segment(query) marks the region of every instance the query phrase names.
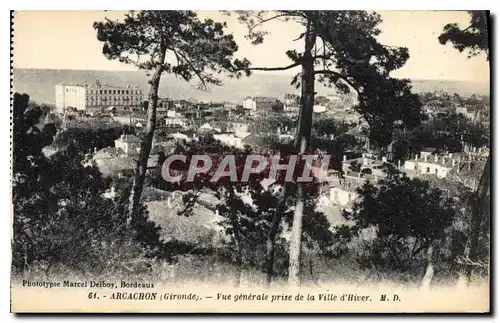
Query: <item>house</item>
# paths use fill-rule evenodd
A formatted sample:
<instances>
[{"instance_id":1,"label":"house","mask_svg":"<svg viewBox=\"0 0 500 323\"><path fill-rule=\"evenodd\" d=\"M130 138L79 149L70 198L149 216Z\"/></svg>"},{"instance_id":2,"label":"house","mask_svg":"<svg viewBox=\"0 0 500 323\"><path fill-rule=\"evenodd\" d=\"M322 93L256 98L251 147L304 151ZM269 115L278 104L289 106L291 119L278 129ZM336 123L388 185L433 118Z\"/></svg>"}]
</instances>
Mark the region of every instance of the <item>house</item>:
<instances>
[{"instance_id":1,"label":"house","mask_svg":"<svg viewBox=\"0 0 500 323\"><path fill-rule=\"evenodd\" d=\"M329 196L331 203L347 208L350 208L353 204L359 197L358 193L356 192L357 188L361 187L366 181L374 183L385 176L385 174L381 176L377 175L373 175L350 171L345 173L341 180L339 185L335 185L330 188L330 192Z\"/></svg>"},{"instance_id":2,"label":"house","mask_svg":"<svg viewBox=\"0 0 500 323\"><path fill-rule=\"evenodd\" d=\"M477 112L475 108L474 107L466 106L457 106L455 110L455 111L457 114L461 114L471 121L474 121L476 118Z\"/></svg>"},{"instance_id":3,"label":"house","mask_svg":"<svg viewBox=\"0 0 500 323\"><path fill-rule=\"evenodd\" d=\"M198 130L199 132L204 133L210 132L214 131L214 127L211 126L210 123L205 123L199 127Z\"/></svg>"},{"instance_id":4,"label":"house","mask_svg":"<svg viewBox=\"0 0 500 323\"><path fill-rule=\"evenodd\" d=\"M290 112L294 113L298 113L300 104L300 96L295 94L285 94L284 101L284 111L290 113Z\"/></svg>"},{"instance_id":5,"label":"house","mask_svg":"<svg viewBox=\"0 0 500 323\"><path fill-rule=\"evenodd\" d=\"M410 177L417 177L421 175L434 175L440 178L446 178L451 170L460 162L460 154L453 154L451 153L447 155L436 155L438 154L431 155L425 154L421 154L421 156L415 155L416 158L405 161L403 169Z\"/></svg>"},{"instance_id":6,"label":"house","mask_svg":"<svg viewBox=\"0 0 500 323\"><path fill-rule=\"evenodd\" d=\"M387 158L384 157L380 158L372 154L366 153L362 153L362 156L357 158L347 159L346 155L343 156L342 167L342 172L347 173L354 171L358 171L363 173L368 174L379 176L385 176L384 170L386 167L387 162ZM353 169L353 165L357 164L360 169Z\"/></svg>"},{"instance_id":7,"label":"house","mask_svg":"<svg viewBox=\"0 0 500 323\"><path fill-rule=\"evenodd\" d=\"M284 104L283 109L286 114L290 116L296 116L299 114L300 108L300 97L299 95L291 94L285 94L284 100Z\"/></svg>"},{"instance_id":8,"label":"house","mask_svg":"<svg viewBox=\"0 0 500 323\"><path fill-rule=\"evenodd\" d=\"M256 114L260 116L266 116L274 110L283 110L283 103L274 97L247 97L243 102L243 109L249 112L250 115L254 115Z\"/></svg>"},{"instance_id":9,"label":"house","mask_svg":"<svg viewBox=\"0 0 500 323\"><path fill-rule=\"evenodd\" d=\"M183 118L176 116L174 117L167 117L164 119L165 125L165 127L169 127L173 128L177 127L181 128L185 128L187 127L187 123Z\"/></svg>"},{"instance_id":10,"label":"house","mask_svg":"<svg viewBox=\"0 0 500 323\"><path fill-rule=\"evenodd\" d=\"M327 110L326 106L322 105L314 105L313 108L313 112L317 114L322 114L326 112Z\"/></svg>"},{"instance_id":11,"label":"house","mask_svg":"<svg viewBox=\"0 0 500 323\"><path fill-rule=\"evenodd\" d=\"M437 149L433 147L425 147L421 150L420 155L423 156L429 156L435 153Z\"/></svg>"},{"instance_id":12,"label":"house","mask_svg":"<svg viewBox=\"0 0 500 323\"><path fill-rule=\"evenodd\" d=\"M140 147L140 141L136 136L129 134L122 134L119 138L115 140L115 148L120 149L126 154L135 154Z\"/></svg>"},{"instance_id":13,"label":"house","mask_svg":"<svg viewBox=\"0 0 500 323\"><path fill-rule=\"evenodd\" d=\"M219 119L212 122L213 126L219 128L223 131L228 132L248 132L249 127L247 122L243 120L242 120L241 120Z\"/></svg>"},{"instance_id":14,"label":"house","mask_svg":"<svg viewBox=\"0 0 500 323\"><path fill-rule=\"evenodd\" d=\"M230 133L222 133L218 134L214 134L213 138L221 142L222 144L240 149L243 149L244 147L243 139L235 136L234 134Z\"/></svg>"},{"instance_id":15,"label":"house","mask_svg":"<svg viewBox=\"0 0 500 323\"><path fill-rule=\"evenodd\" d=\"M170 111L174 111L175 110L175 106L174 102L168 99L159 99L159 100L157 104L157 108L156 112L158 117L168 116L166 115L168 115Z\"/></svg>"}]
</instances>

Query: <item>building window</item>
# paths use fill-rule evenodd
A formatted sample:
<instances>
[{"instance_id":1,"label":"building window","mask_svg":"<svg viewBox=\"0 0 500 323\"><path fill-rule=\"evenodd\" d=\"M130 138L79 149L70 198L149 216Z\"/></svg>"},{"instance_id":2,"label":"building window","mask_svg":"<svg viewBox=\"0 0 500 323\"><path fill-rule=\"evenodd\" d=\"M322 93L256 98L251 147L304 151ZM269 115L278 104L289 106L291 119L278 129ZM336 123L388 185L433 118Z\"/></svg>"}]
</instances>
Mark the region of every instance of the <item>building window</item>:
<instances>
[{"instance_id":1,"label":"building window","mask_svg":"<svg viewBox=\"0 0 500 323\"><path fill-rule=\"evenodd\" d=\"M430 173L430 167L427 167L426 170L427 173Z\"/></svg>"},{"instance_id":2,"label":"building window","mask_svg":"<svg viewBox=\"0 0 500 323\"><path fill-rule=\"evenodd\" d=\"M113 90L113 94L116 94L116 90Z\"/></svg>"},{"instance_id":3,"label":"building window","mask_svg":"<svg viewBox=\"0 0 500 323\"><path fill-rule=\"evenodd\" d=\"M103 94L103 91L101 90L98 92L101 94Z\"/></svg>"},{"instance_id":4,"label":"building window","mask_svg":"<svg viewBox=\"0 0 500 323\"><path fill-rule=\"evenodd\" d=\"M351 201L351 193L348 193L348 201Z\"/></svg>"},{"instance_id":5,"label":"building window","mask_svg":"<svg viewBox=\"0 0 500 323\"><path fill-rule=\"evenodd\" d=\"M415 164L414 166L414 170L418 170L418 165Z\"/></svg>"},{"instance_id":6,"label":"building window","mask_svg":"<svg viewBox=\"0 0 500 323\"><path fill-rule=\"evenodd\" d=\"M129 92L130 91L126 90L126 94L129 94Z\"/></svg>"},{"instance_id":7,"label":"building window","mask_svg":"<svg viewBox=\"0 0 500 323\"><path fill-rule=\"evenodd\" d=\"M104 90L104 94L107 94L107 90Z\"/></svg>"},{"instance_id":8,"label":"building window","mask_svg":"<svg viewBox=\"0 0 500 323\"><path fill-rule=\"evenodd\" d=\"M435 175L438 175L438 169L436 168L434 172L435 172Z\"/></svg>"}]
</instances>

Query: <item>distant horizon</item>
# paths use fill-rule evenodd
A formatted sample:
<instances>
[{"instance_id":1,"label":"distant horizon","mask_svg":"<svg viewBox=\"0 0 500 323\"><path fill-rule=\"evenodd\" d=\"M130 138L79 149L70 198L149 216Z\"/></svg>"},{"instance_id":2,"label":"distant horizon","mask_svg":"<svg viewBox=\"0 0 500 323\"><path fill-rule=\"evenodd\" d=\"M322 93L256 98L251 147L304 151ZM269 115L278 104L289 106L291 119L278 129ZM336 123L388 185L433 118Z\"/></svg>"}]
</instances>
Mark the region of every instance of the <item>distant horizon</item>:
<instances>
[{"instance_id":1,"label":"distant horizon","mask_svg":"<svg viewBox=\"0 0 500 323\"><path fill-rule=\"evenodd\" d=\"M144 71L124 71L40 68L15 68L11 71L12 87L11 92L28 93L33 101L50 104L55 103L55 86L62 83L73 84L94 84L97 80L102 84L121 86L133 85L138 87L148 94L149 89L149 78ZM300 89L291 86L292 75L280 73L255 73L254 75L237 79L221 76L222 86L211 86L208 91L202 91L196 88L196 82L188 82L172 74L166 74L162 77L159 90L159 96L174 99L193 99L207 101L226 101L239 102L248 96L259 96L282 97L288 93L299 93ZM479 95L490 95L491 91L489 82L482 82L465 80L423 79L410 79L413 93L420 93L442 91L450 94L457 93L462 96ZM319 82L316 82L316 92L320 95L326 95L339 92L334 88L330 88Z\"/></svg>"},{"instance_id":2,"label":"distant horizon","mask_svg":"<svg viewBox=\"0 0 500 323\"><path fill-rule=\"evenodd\" d=\"M12 67L12 70L41 70L64 71L74 71L97 72L101 72L124 73L142 73L146 74L147 70L124 70L102 69L89 69L67 68L34 68ZM457 79L429 78L420 78L398 77L394 77L397 79L407 79L415 81L439 81L443 82L447 81L462 82L478 83L485 84L490 84L490 80L482 80ZM252 75L258 75L281 76L292 76L296 73L276 72L272 71L268 72L262 71L252 71ZM165 73L165 75L172 75L174 74Z\"/></svg>"}]
</instances>

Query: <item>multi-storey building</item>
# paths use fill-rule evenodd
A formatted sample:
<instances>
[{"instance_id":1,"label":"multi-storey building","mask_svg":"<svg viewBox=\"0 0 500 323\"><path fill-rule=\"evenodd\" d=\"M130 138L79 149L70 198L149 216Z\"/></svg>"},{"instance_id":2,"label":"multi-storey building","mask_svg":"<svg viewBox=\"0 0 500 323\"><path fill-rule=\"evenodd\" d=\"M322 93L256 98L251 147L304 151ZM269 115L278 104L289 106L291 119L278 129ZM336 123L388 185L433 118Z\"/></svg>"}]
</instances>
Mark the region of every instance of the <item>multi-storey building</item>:
<instances>
[{"instance_id":1,"label":"multi-storey building","mask_svg":"<svg viewBox=\"0 0 500 323\"><path fill-rule=\"evenodd\" d=\"M95 85L69 85L64 83L56 85L55 91L56 97L56 109L61 112L68 108L73 108L84 112L88 114L101 113L113 109L117 111L131 110L135 108L140 108L144 99L143 91L136 86L131 86L123 87L107 85L102 85L97 82Z\"/></svg>"},{"instance_id":2,"label":"multi-storey building","mask_svg":"<svg viewBox=\"0 0 500 323\"><path fill-rule=\"evenodd\" d=\"M243 102L243 109L249 111L249 114L252 115L256 114L260 116L266 116L274 110L283 110L283 103L276 98L272 97L247 97Z\"/></svg>"},{"instance_id":3,"label":"multi-storey building","mask_svg":"<svg viewBox=\"0 0 500 323\"><path fill-rule=\"evenodd\" d=\"M419 157L417 154L414 159L410 159L405 161L404 167L404 171L411 177L417 177L421 175L435 175L439 178L446 178L449 172L458 164L464 160L460 158L464 155L460 153L451 153L447 155L433 155L423 154Z\"/></svg>"}]
</instances>

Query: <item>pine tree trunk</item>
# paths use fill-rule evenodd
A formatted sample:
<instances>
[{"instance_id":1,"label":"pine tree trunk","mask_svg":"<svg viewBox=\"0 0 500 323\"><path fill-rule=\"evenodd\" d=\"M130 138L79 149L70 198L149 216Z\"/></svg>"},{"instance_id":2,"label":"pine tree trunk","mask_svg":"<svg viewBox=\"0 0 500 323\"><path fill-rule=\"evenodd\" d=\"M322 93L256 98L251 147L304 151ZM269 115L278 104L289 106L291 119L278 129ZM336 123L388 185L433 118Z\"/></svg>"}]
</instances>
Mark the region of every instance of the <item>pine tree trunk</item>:
<instances>
[{"instance_id":1,"label":"pine tree trunk","mask_svg":"<svg viewBox=\"0 0 500 323\"><path fill-rule=\"evenodd\" d=\"M236 252L237 250L236 259L236 267L237 265L235 276L234 285L235 287L239 287L241 283L243 260L243 253L241 241L240 230L238 219L234 213L230 214L231 224L233 227L234 234L236 245Z\"/></svg>"},{"instance_id":2,"label":"pine tree trunk","mask_svg":"<svg viewBox=\"0 0 500 323\"><path fill-rule=\"evenodd\" d=\"M130 223L138 210L143 189L145 177L147 169L147 164L152 146L153 137L156 126L156 111L158 100L158 93L161 77L163 70L163 65L165 60L166 50L161 50L160 59L161 64L156 68L150 82L150 90L148 96L148 111L146 132L145 133L141 144L139 157L137 161L131 193L130 192L128 215L127 221Z\"/></svg>"},{"instance_id":3,"label":"pine tree trunk","mask_svg":"<svg viewBox=\"0 0 500 323\"><path fill-rule=\"evenodd\" d=\"M471 234L469 258L472 262L476 262L478 260L479 252L479 239L481 232L481 225L483 222L483 218L490 217L490 168L491 166L490 161L491 155L489 155L479 184L474 202L474 206L472 210L471 221ZM467 281L470 281L473 267L468 265L466 272Z\"/></svg>"},{"instance_id":4,"label":"pine tree trunk","mask_svg":"<svg viewBox=\"0 0 500 323\"><path fill-rule=\"evenodd\" d=\"M428 290L430 289L430 285L432 281L434 274L433 259L433 246L431 242L427 250L427 264L426 271L421 283L421 289L424 290Z\"/></svg>"},{"instance_id":5,"label":"pine tree trunk","mask_svg":"<svg viewBox=\"0 0 500 323\"><path fill-rule=\"evenodd\" d=\"M273 222L271 226L270 231L267 237L266 246L266 279L265 288L269 288L272 281L273 274L274 270L274 261L276 237L276 233L279 223L276 226L274 223L275 220L281 220L281 214L279 213L274 215Z\"/></svg>"},{"instance_id":6,"label":"pine tree trunk","mask_svg":"<svg viewBox=\"0 0 500 323\"><path fill-rule=\"evenodd\" d=\"M276 236L278 232L279 226L281 222L282 216L288 195L288 187L285 183L284 187L283 196L277 207L267 236L266 247L266 280L265 287L268 288L271 284L274 271L274 262L275 252Z\"/></svg>"},{"instance_id":7,"label":"pine tree trunk","mask_svg":"<svg viewBox=\"0 0 500 323\"><path fill-rule=\"evenodd\" d=\"M303 57L301 85L302 89L301 96L301 103L297 136L296 141L296 151L303 155L308 150L311 134L313 109L314 103L314 85L315 80L314 73L314 61L312 55L312 50L315 44L316 37L310 20L307 26L305 38L305 49ZM304 208L305 194L303 184L299 182L298 187L298 192L293 221L290 244L289 273L288 281L290 286L300 286L300 259L302 227L302 220Z\"/></svg>"}]
</instances>

